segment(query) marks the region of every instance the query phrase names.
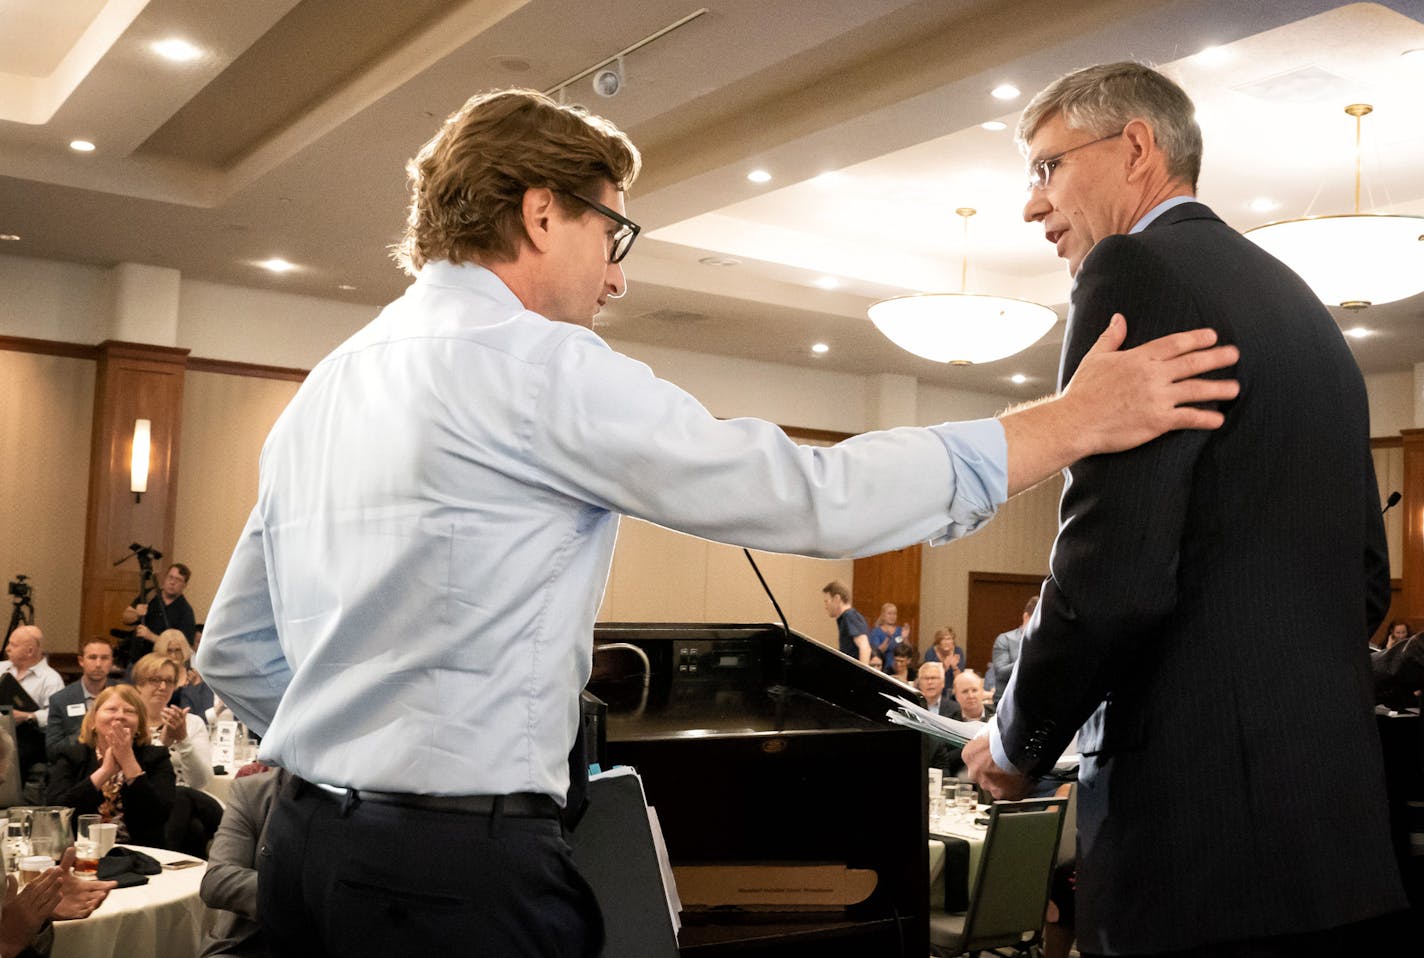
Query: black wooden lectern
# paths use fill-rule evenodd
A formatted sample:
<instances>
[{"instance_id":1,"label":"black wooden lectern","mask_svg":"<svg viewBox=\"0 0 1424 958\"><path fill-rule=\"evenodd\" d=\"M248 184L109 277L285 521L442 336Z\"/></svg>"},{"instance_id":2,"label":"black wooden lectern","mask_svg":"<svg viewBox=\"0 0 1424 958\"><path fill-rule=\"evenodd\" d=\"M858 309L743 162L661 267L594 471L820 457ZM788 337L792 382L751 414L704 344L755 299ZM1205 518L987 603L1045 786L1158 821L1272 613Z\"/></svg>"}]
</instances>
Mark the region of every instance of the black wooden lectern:
<instances>
[{"instance_id":1,"label":"black wooden lectern","mask_svg":"<svg viewBox=\"0 0 1424 958\"><path fill-rule=\"evenodd\" d=\"M813 641L775 625L609 624L597 626L594 646L624 646L597 652L589 691L607 703L606 762L636 767L649 801L657 810L673 865L835 863L876 872L878 885L868 899L843 911L767 913L738 910L684 913L679 953L690 958L721 956L915 956L927 955L927 847L924 833L926 778L919 734L886 722L884 691L919 698L896 681ZM664 905L655 899L632 909L625 902L605 905L609 956L636 953L637 927ZM575 855L594 843L574 834Z\"/></svg>"}]
</instances>

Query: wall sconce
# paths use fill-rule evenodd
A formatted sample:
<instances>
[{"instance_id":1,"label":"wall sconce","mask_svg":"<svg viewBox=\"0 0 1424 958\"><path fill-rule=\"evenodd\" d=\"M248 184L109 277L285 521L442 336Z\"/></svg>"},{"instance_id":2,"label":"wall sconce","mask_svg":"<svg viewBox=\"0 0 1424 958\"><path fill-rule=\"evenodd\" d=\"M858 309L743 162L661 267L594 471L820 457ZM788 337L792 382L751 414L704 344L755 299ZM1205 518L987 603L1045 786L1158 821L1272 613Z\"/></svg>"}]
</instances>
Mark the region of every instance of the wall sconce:
<instances>
[{"instance_id":1,"label":"wall sconce","mask_svg":"<svg viewBox=\"0 0 1424 958\"><path fill-rule=\"evenodd\" d=\"M151 420L146 419L136 419L134 429L131 457L131 490L135 495L135 503L141 502L141 494L147 491L147 483L150 461Z\"/></svg>"}]
</instances>

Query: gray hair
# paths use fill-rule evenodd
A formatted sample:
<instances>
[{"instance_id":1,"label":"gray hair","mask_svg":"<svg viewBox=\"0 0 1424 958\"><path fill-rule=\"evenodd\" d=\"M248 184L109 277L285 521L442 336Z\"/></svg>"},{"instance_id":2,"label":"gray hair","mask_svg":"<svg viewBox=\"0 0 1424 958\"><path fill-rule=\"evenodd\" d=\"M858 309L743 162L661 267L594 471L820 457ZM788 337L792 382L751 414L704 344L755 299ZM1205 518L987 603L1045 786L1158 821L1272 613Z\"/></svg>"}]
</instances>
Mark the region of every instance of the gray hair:
<instances>
[{"instance_id":1,"label":"gray hair","mask_svg":"<svg viewBox=\"0 0 1424 958\"><path fill-rule=\"evenodd\" d=\"M1036 95L1023 110L1014 137L1022 150L1046 120L1059 113L1070 128L1086 130L1096 136L1110 136L1136 118L1144 121L1152 128L1157 145L1163 150L1171 176L1188 182L1195 191L1201 163L1202 141L1193 103L1180 86L1158 72L1140 63L1127 61L1087 67L1062 76Z\"/></svg>"}]
</instances>

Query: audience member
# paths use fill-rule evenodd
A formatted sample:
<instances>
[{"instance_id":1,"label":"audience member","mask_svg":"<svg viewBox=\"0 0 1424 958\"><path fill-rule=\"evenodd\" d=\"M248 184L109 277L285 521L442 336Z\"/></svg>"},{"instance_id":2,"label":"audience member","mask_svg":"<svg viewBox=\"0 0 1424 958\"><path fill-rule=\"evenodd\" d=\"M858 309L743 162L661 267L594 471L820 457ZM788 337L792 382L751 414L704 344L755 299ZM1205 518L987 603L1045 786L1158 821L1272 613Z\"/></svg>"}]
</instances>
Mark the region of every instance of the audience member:
<instances>
[{"instance_id":1,"label":"audience member","mask_svg":"<svg viewBox=\"0 0 1424 958\"><path fill-rule=\"evenodd\" d=\"M993 713L993 707L985 702L982 678L971 669L965 669L953 680L953 699L939 711L948 717L978 725L984 723ZM930 767L941 768L947 775L956 776L965 771L962 755L962 748L942 741L937 745L929 762Z\"/></svg>"},{"instance_id":2,"label":"audience member","mask_svg":"<svg viewBox=\"0 0 1424 958\"><path fill-rule=\"evenodd\" d=\"M1016 662L1019 656L1024 633L1039 601L1039 595L1034 595L1029 598L1024 607L1020 625L1015 629L999 634L994 641L992 652L992 662L995 675L994 686L1001 690L1006 688Z\"/></svg>"},{"instance_id":3,"label":"audience member","mask_svg":"<svg viewBox=\"0 0 1424 958\"><path fill-rule=\"evenodd\" d=\"M971 669L966 669L955 678L953 685L953 693L956 705L947 714L952 718L967 722L983 722L994 713L993 706L987 703L984 696L983 679Z\"/></svg>"},{"instance_id":4,"label":"audience member","mask_svg":"<svg viewBox=\"0 0 1424 958\"><path fill-rule=\"evenodd\" d=\"M863 616L851 606L851 594L849 588L838 580L833 580L822 588L824 606L828 615L837 620L840 651L868 665L872 651L868 635L870 630Z\"/></svg>"},{"instance_id":5,"label":"audience member","mask_svg":"<svg viewBox=\"0 0 1424 958\"><path fill-rule=\"evenodd\" d=\"M205 905L218 912L200 958L256 958L267 954L257 916L257 855L265 840L268 819L275 797L289 777L287 771L252 762L238 770L228 798L227 807L211 847L208 867L201 882L200 895Z\"/></svg>"},{"instance_id":6,"label":"audience member","mask_svg":"<svg viewBox=\"0 0 1424 958\"><path fill-rule=\"evenodd\" d=\"M190 664L194 651L182 633L176 629L169 629L160 634L154 644L154 652L172 660L179 668L179 685L168 704L188 709L193 716L203 717L214 704L214 694Z\"/></svg>"},{"instance_id":7,"label":"audience member","mask_svg":"<svg viewBox=\"0 0 1424 958\"><path fill-rule=\"evenodd\" d=\"M927 710L941 714L948 714L954 700L945 693L945 668L941 662L927 660L919 666L914 684L925 697Z\"/></svg>"},{"instance_id":8,"label":"audience member","mask_svg":"<svg viewBox=\"0 0 1424 958\"><path fill-rule=\"evenodd\" d=\"M1389 628L1385 636L1384 650L1389 650L1410 637L1410 631L1409 624L1401 619L1390 622Z\"/></svg>"},{"instance_id":9,"label":"audience member","mask_svg":"<svg viewBox=\"0 0 1424 958\"><path fill-rule=\"evenodd\" d=\"M992 659L986 666L983 678L986 701L993 702L998 691L996 670L993 668Z\"/></svg>"},{"instance_id":10,"label":"audience member","mask_svg":"<svg viewBox=\"0 0 1424 958\"><path fill-rule=\"evenodd\" d=\"M203 719L190 713L187 709L169 704L172 692L177 686L180 676L179 667L174 661L156 653L150 653L139 660L132 669L135 684L142 695L151 736L151 744L164 746L168 749L178 785L201 789L211 781L211 746L206 724Z\"/></svg>"},{"instance_id":11,"label":"audience member","mask_svg":"<svg viewBox=\"0 0 1424 958\"><path fill-rule=\"evenodd\" d=\"M112 646L107 639L94 638L84 644L79 661L82 672L81 677L53 694L48 702L48 718L45 728L45 751L51 762L59 746L75 742L83 720L98 693L116 682L111 675L113 664Z\"/></svg>"},{"instance_id":12,"label":"audience member","mask_svg":"<svg viewBox=\"0 0 1424 958\"><path fill-rule=\"evenodd\" d=\"M944 665L947 681L951 681L965 666L963 650L957 646L957 635L952 627L947 626L935 631L933 638L933 643L924 655L924 662L939 662Z\"/></svg>"},{"instance_id":13,"label":"audience member","mask_svg":"<svg viewBox=\"0 0 1424 958\"><path fill-rule=\"evenodd\" d=\"M48 663L43 652L43 632L35 625L23 625L15 629L9 637L6 662L0 665L0 673L11 673L39 707L35 712L14 709L12 713L15 723L19 763L22 775L33 766L46 762L45 729L49 718L48 705L50 696L64 687L64 680Z\"/></svg>"},{"instance_id":14,"label":"audience member","mask_svg":"<svg viewBox=\"0 0 1424 958\"><path fill-rule=\"evenodd\" d=\"M143 697L152 744L167 747L176 778L174 798L163 846L205 858L207 844L218 828L222 813L221 805L215 799L201 791L212 779L211 743L206 722L185 708L170 704L172 692L181 675L178 663L157 653L150 653L135 664L133 671L136 683Z\"/></svg>"},{"instance_id":15,"label":"audience member","mask_svg":"<svg viewBox=\"0 0 1424 958\"><path fill-rule=\"evenodd\" d=\"M912 643L905 643L896 647L891 656L891 667L888 671L891 676L906 684L913 685L918 665L918 653Z\"/></svg>"},{"instance_id":16,"label":"audience member","mask_svg":"<svg viewBox=\"0 0 1424 958\"><path fill-rule=\"evenodd\" d=\"M128 656L127 661L131 664L144 655L153 651L153 644L158 635L170 628L178 629L190 641L194 638L196 627L194 611L183 594L190 579L190 569L182 563L174 563L166 570L157 594L151 601L134 603L123 611L122 620L125 625L134 627L134 635L127 648Z\"/></svg>"},{"instance_id":17,"label":"audience member","mask_svg":"<svg viewBox=\"0 0 1424 958\"><path fill-rule=\"evenodd\" d=\"M166 748L146 744L150 735L145 703L136 688L122 683L102 690L84 720L76 743L62 746L51 764L47 798L50 804L72 807L78 814L98 813L104 821L118 824L118 840L142 845L163 847L165 827L173 804L175 784L173 768Z\"/></svg>"},{"instance_id":18,"label":"audience member","mask_svg":"<svg viewBox=\"0 0 1424 958\"><path fill-rule=\"evenodd\" d=\"M898 623L898 608L892 603L884 603L870 635L872 649L880 655L887 668L895 647L909 640L910 631L909 627Z\"/></svg>"}]
</instances>

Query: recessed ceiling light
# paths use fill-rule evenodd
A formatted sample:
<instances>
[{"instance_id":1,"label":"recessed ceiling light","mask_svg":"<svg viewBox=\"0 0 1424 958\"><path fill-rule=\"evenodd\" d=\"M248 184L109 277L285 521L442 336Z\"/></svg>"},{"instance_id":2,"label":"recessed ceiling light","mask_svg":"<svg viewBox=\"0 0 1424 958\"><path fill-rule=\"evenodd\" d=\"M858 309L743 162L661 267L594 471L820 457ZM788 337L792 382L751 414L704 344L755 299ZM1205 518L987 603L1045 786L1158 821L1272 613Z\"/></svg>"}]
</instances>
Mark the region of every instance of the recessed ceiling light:
<instances>
[{"instance_id":1,"label":"recessed ceiling light","mask_svg":"<svg viewBox=\"0 0 1424 958\"><path fill-rule=\"evenodd\" d=\"M756 169L751 171L747 175L747 179L752 182L760 184L770 182L773 176L767 171L762 169Z\"/></svg>"},{"instance_id":2,"label":"recessed ceiling light","mask_svg":"<svg viewBox=\"0 0 1424 958\"><path fill-rule=\"evenodd\" d=\"M149 48L164 58L174 62L187 62L199 58L203 52L200 48L180 38L169 38L152 43Z\"/></svg>"},{"instance_id":3,"label":"recessed ceiling light","mask_svg":"<svg viewBox=\"0 0 1424 958\"><path fill-rule=\"evenodd\" d=\"M338 284L336 288L342 291L354 291L358 288L356 286L349 284Z\"/></svg>"},{"instance_id":4,"label":"recessed ceiling light","mask_svg":"<svg viewBox=\"0 0 1424 958\"><path fill-rule=\"evenodd\" d=\"M1023 384L1028 381L1028 377L1023 374L1019 373L1011 376L1010 379L1015 384Z\"/></svg>"},{"instance_id":5,"label":"recessed ceiling light","mask_svg":"<svg viewBox=\"0 0 1424 958\"><path fill-rule=\"evenodd\" d=\"M1277 202L1267 197L1259 197L1252 200L1249 205L1250 209L1256 212L1269 212L1275 210L1279 205Z\"/></svg>"},{"instance_id":6,"label":"recessed ceiling light","mask_svg":"<svg viewBox=\"0 0 1424 958\"><path fill-rule=\"evenodd\" d=\"M1199 64L1209 67L1219 66L1229 61L1233 57L1226 47L1212 45L1204 48L1193 57Z\"/></svg>"},{"instance_id":7,"label":"recessed ceiling light","mask_svg":"<svg viewBox=\"0 0 1424 958\"><path fill-rule=\"evenodd\" d=\"M718 267L730 267L740 265L741 261L733 257L714 255L699 258L699 263L703 265Z\"/></svg>"},{"instance_id":8,"label":"recessed ceiling light","mask_svg":"<svg viewBox=\"0 0 1424 958\"><path fill-rule=\"evenodd\" d=\"M1007 124L1001 121L995 120L991 120L981 124L982 129L993 132L1003 131L1007 128Z\"/></svg>"},{"instance_id":9,"label":"recessed ceiling light","mask_svg":"<svg viewBox=\"0 0 1424 958\"><path fill-rule=\"evenodd\" d=\"M70 148L77 152L91 152L96 149L95 144L89 141L77 139L69 143Z\"/></svg>"},{"instance_id":10,"label":"recessed ceiling light","mask_svg":"<svg viewBox=\"0 0 1424 958\"><path fill-rule=\"evenodd\" d=\"M296 266L292 263L283 259L274 257L256 264L260 267L274 273L284 273L296 269Z\"/></svg>"},{"instance_id":11,"label":"recessed ceiling light","mask_svg":"<svg viewBox=\"0 0 1424 958\"><path fill-rule=\"evenodd\" d=\"M823 276L814 280L813 284L818 287L825 290L832 290L840 287L840 282L838 278L831 276Z\"/></svg>"},{"instance_id":12,"label":"recessed ceiling light","mask_svg":"<svg viewBox=\"0 0 1424 958\"><path fill-rule=\"evenodd\" d=\"M12 242L21 240L21 235L9 233L0 234L0 241Z\"/></svg>"},{"instance_id":13,"label":"recessed ceiling light","mask_svg":"<svg viewBox=\"0 0 1424 958\"><path fill-rule=\"evenodd\" d=\"M1348 328L1344 331L1346 335L1356 339L1362 339L1370 336L1373 330L1359 326Z\"/></svg>"},{"instance_id":14,"label":"recessed ceiling light","mask_svg":"<svg viewBox=\"0 0 1424 958\"><path fill-rule=\"evenodd\" d=\"M819 355L827 353L830 347L824 343L816 343L811 346L811 351L815 354Z\"/></svg>"},{"instance_id":15,"label":"recessed ceiling light","mask_svg":"<svg viewBox=\"0 0 1424 958\"><path fill-rule=\"evenodd\" d=\"M1004 83L996 87L991 91L991 95L995 98L1001 100L1012 100L1017 98L1021 95L1021 91L1016 87L1011 84Z\"/></svg>"}]
</instances>

